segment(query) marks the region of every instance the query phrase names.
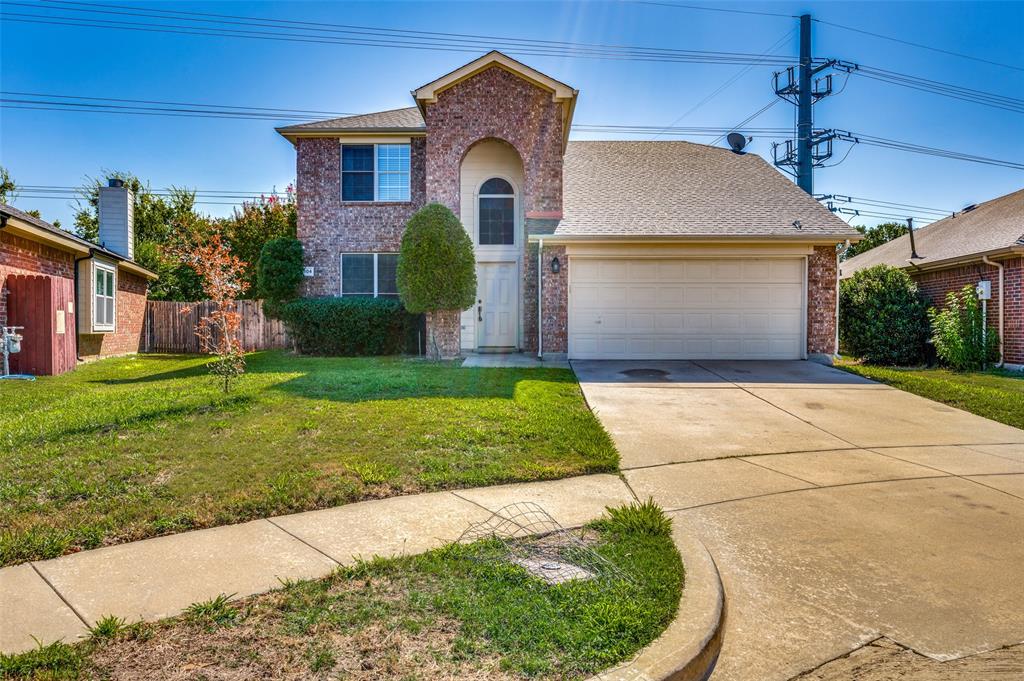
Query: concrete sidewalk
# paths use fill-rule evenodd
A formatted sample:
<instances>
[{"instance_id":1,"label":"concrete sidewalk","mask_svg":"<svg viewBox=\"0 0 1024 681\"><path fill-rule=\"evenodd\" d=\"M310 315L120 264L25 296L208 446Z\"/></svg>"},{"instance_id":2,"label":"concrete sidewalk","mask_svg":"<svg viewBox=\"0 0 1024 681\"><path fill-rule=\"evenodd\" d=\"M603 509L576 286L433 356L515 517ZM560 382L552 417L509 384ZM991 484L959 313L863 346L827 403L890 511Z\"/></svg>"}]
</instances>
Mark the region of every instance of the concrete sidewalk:
<instances>
[{"instance_id":1,"label":"concrete sidewalk","mask_svg":"<svg viewBox=\"0 0 1024 681\"><path fill-rule=\"evenodd\" d=\"M161 537L0 569L0 653L19 652L58 640L72 642L85 633L87 626L110 614L132 621L152 621L176 615L192 604L226 593L242 597L278 588L283 580L323 577L339 565L351 564L358 558L420 553L455 540L470 523L486 519L491 512L515 501L536 501L564 526L578 526L601 515L605 508L635 501L626 484L615 475L594 475L570 479L397 497Z\"/></svg>"}]
</instances>

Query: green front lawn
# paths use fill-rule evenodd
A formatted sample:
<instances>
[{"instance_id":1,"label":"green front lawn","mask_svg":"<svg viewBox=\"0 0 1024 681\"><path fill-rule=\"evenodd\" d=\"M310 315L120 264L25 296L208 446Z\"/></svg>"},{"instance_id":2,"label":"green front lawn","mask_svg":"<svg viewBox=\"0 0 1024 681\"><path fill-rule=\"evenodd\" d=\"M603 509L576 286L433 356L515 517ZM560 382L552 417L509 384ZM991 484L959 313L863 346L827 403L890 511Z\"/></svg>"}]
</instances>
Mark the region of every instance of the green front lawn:
<instances>
[{"instance_id":1,"label":"green front lawn","mask_svg":"<svg viewBox=\"0 0 1024 681\"><path fill-rule=\"evenodd\" d=\"M1024 374L996 369L980 372L969 372L961 373L939 368L904 368L884 367L844 362L837 365L839 368L960 409L1019 428L1024 428Z\"/></svg>"},{"instance_id":2,"label":"green front lawn","mask_svg":"<svg viewBox=\"0 0 1024 681\"><path fill-rule=\"evenodd\" d=\"M494 540L450 546L418 556L373 561L341 569L327 579L290 583L278 591L232 603L223 597L191 606L182 617L155 624L128 623L108 617L93 627L91 639L74 646L58 643L22 655L0 656L0 677L149 679L189 670L198 678L493 679L578 679L625 660L660 634L676 614L684 579L683 567L672 540L667 519L655 505L634 506L617 509L582 532L582 539L607 562L609 573L592 580L574 580L549 586L508 560L502 546Z\"/></svg>"},{"instance_id":3,"label":"green front lawn","mask_svg":"<svg viewBox=\"0 0 1024 681\"><path fill-rule=\"evenodd\" d=\"M588 408L571 371L555 369L462 369L455 365L402 358L297 358L279 351L248 355L248 372L227 396L205 369L206 357L149 355L96 362L65 375L31 382L0 382L0 449L0 566L156 535L386 496L457 487L546 479L617 469L618 456L610 439Z\"/></svg>"}]
</instances>

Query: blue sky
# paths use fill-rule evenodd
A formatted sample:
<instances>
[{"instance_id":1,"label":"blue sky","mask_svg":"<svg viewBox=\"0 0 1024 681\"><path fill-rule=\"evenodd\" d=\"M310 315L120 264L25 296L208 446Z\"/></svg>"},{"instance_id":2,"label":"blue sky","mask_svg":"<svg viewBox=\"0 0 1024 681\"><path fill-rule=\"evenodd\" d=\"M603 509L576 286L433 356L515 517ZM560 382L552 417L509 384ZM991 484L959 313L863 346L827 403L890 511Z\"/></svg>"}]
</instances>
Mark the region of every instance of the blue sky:
<instances>
[{"instance_id":1,"label":"blue sky","mask_svg":"<svg viewBox=\"0 0 1024 681\"><path fill-rule=\"evenodd\" d=\"M366 113L411 105L410 90L474 58L468 53L177 35L3 21L0 25L0 90ZM22 185L75 185L105 169L130 170L156 187L185 186L203 189L256 191L283 187L294 179L294 151L273 129L275 122L0 109L0 161ZM636 46L761 53L784 38L779 54L797 54L796 21L790 18L696 10L628 2L549 3L425 2L142 2L138 0L104 0L132 6L407 29ZM815 124L1001 159L1024 161L1022 114L959 101L853 76L842 92L816 105ZM1024 23L1024 3L846 2L699 3L690 4L784 14L811 13L815 18L1024 67L1020 28ZM575 122L592 124L668 125L744 67L521 55L523 61L581 90ZM1024 187L1023 171L857 145L838 166L816 172L816 190L955 210ZM814 56L838 58L1019 98L1024 97L1024 72L932 52L816 23ZM772 100L771 66L756 66L676 125L731 126ZM16 205L71 224L69 201L22 198ZM794 107L781 102L751 124L761 126L792 126ZM16 6L5 0L4 12L73 15L65 9ZM756 138L750 149L770 157L770 139ZM615 135L574 134L575 139L610 138ZM224 214L230 206L208 205L209 213ZM835 163L846 154L847 144L837 144Z\"/></svg>"}]
</instances>

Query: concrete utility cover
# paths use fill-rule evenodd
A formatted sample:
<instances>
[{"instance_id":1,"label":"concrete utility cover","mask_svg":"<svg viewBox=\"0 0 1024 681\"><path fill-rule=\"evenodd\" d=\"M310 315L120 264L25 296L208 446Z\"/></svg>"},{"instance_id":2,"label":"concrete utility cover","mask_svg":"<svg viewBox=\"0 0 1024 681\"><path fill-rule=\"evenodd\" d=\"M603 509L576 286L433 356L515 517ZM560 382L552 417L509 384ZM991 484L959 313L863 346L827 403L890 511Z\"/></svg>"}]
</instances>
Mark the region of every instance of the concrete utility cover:
<instances>
[{"instance_id":1,"label":"concrete utility cover","mask_svg":"<svg viewBox=\"0 0 1024 681\"><path fill-rule=\"evenodd\" d=\"M629 371L652 368L649 362L572 362L586 397L620 449L625 478L640 499L650 496L672 512L677 526L704 541L722 574L728 605L724 646L713 680L784 681L815 669L824 678L883 679L910 664L925 671L921 678L985 678L993 664L1012 678L1024 678L1024 647L1002 648L1024 642L1024 530L1024 432L834 369L805 362L675 362L667 378L636 383ZM852 652L865 663L846 676L842 664L827 664Z\"/></svg>"}]
</instances>

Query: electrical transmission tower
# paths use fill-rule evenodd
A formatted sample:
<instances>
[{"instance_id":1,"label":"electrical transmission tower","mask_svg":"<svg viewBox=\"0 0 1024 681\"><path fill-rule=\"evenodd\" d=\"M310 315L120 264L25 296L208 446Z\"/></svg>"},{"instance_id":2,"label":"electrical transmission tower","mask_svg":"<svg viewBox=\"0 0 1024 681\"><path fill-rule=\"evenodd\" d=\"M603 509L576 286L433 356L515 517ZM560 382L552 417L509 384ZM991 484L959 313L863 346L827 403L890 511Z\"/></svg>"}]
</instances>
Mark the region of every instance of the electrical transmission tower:
<instances>
[{"instance_id":1,"label":"electrical transmission tower","mask_svg":"<svg viewBox=\"0 0 1024 681\"><path fill-rule=\"evenodd\" d=\"M775 165L794 175L797 185L807 193L813 195L813 171L815 167L821 167L832 154L832 141L836 136L833 131L825 130L815 131L813 123L813 104L833 93L831 73L816 77L824 71L834 68L848 73L856 69L858 65L834 59L815 60L812 55L812 23L810 14L800 15L800 46L799 63L797 67L789 67L783 72L776 72L773 77L774 91L781 98L795 105L798 113L796 138L773 144L773 160Z\"/></svg>"}]
</instances>

